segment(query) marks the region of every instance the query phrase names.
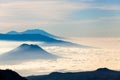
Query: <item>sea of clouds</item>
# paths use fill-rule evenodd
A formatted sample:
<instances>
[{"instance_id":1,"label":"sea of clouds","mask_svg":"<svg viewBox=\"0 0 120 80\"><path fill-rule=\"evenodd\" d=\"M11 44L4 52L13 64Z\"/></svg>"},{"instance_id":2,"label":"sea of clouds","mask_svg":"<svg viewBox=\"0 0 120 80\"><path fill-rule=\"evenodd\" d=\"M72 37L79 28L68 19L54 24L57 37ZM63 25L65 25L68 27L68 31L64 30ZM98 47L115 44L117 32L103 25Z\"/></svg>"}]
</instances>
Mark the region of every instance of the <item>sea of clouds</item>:
<instances>
[{"instance_id":1,"label":"sea of clouds","mask_svg":"<svg viewBox=\"0 0 120 80\"><path fill-rule=\"evenodd\" d=\"M64 72L74 71L74 72L90 70L94 70L101 67L107 67L111 69L119 70L120 60L120 51L117 47L116 49L110 48L100 48L102 47L96 48L86 48L70 47L52 46L42 46L42 48L51 53L57 55L61 57L56 60L33 60L16 64L8 64L0 65L0 69L6 69L8 68L14 70L18 72L22 75L24 76L31 75L38 75L47 74L51 72L57 71ZM0 41L0 53L2 54L15 48L19 46L21 44L26 42L16 42ZM27 42L25 43L32 44L39 44L37 45L41 46L41 43L37 42ZM117 39L118 40L113 40L115 41L119 40ZM111 44L113 44L112 42ZM104 43L104 40L103 41Z\"/></svg>"}]
</instances>

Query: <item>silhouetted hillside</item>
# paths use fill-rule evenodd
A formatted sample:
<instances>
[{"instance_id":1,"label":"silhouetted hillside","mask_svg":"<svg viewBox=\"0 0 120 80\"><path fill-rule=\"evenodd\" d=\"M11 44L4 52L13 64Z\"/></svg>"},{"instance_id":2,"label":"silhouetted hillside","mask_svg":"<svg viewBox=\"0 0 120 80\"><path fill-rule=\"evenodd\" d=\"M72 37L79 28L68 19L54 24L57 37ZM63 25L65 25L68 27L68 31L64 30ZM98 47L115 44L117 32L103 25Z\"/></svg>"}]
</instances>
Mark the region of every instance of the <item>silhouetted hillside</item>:
<instances>
[{"instance_id":1,"label":"silhouetted hillside","mask_svg":"<svg viewBox=\"0 0 120 80\"><path fill-rule=\"evenodd\" d=\"M54 72L48 75L38 76L31 76L26 78L29 80L120 80L120 72L107 69L108 68L101 68L95 71L82 72L78 72L72 73L73 72L66 73Z\"/></svg>"},{"instance_id":2,"label":"silhouetted hillside","mask_svg":"<svg viewBox=\"0 0 120 80\"><path fill-rule=\"evenodd\" d=\"M17 73L11 70L0 70L0 80L28 80L26 78L22 77Z\"/></svg>"}]
</instances>

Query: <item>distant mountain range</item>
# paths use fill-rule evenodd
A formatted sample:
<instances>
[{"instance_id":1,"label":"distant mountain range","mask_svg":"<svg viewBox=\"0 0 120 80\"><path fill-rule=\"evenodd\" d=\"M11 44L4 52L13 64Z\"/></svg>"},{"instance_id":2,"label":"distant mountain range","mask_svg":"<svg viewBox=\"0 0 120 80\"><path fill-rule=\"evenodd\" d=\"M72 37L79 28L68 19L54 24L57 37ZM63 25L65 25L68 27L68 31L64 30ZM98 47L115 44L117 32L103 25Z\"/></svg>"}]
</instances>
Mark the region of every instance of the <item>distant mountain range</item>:
<instances>
[{"instance_id":1,"label":"distant mountain range","mask_svg":"<svg viewBox=\"0 0 120 80\"><path fill-rule=\"evenodd\" d=\"M47 36L53 38L61 38L59 37L54 35L47 32L43 30L37 29L30 29L32 30L27 30L22 32L12 31L8 32L7 34L15 35L18 34L39 34L45 36Z\"/></svg>"},{"instance_id":2,"label":"distant mountain range","mask_svg":"<svg viewBox=\"0 0 120 80\"><path fill-rule=\"evenodd\" d=\"M63 42L62 40L58 40L50 37L39 34L13 34L15 35L7 34L0 34L0 40L4 40L13 41L37 41L50 43Z\"/></svg>"},{"instance_id":3,"label":"distant mountain range","mask_svg":"<svg viewBox=\"0 0 120 80\"><path fill-rule=\"evenodd\" d=\"M16 61L14 62L18 61L36 59L56 59L59 57L57 56L52 54L46 51L37 45L29 44L31 45L27 44L23 44L18 47L8 52L1 55L0 56L0 62L5 62L5 61L7 62L12 61Z\"/></svg>"},{"instance_id":4,"label":"distant mountain range","mask_svg":"<svg viewBox=\"0 0 120 80\"><path fill-rule=\"evenodd\" d=\"M9 69L5 70L0 70L0 80L28 80L26 78L22 77L17 73L11 70L7 70Z\"/></svg>"},{"instance_id":5,"label":"distant mountain range","mask_svg":"<svg viewBox=\"0 0 120 80\"><path fill-rule=\"evenodd\" d=\"M86 46L77 44L70 42L65 41L63 40L59 40L61 39L57 37L59 36L55 36L46 32L42 30L36 29L32 29L34 30L27 30L23 32L21 32L11 31L5 34L0 34L0 40L16 41L35 41L44 42L45 44L43 45L52 46L66 46L73 47L71 46L76 47L77 46L78 47L85 48L89 48L89 46Z\"/></svg>"},{"instance_id":6,"label":"distant mountain range","mask_svg":"<svg viewBox=\"0 0 120 80\"><path fill-rule=\"evenodd\" d=\"M21 32L11 31L5 34L2 34L1 32L0 36L0 40L16 41L37 41L49 43L59 43L64 42L66 41L59 40L55 38L58 38L58 36L55 36L49 33L48 33L45 31L37 29L32 29L34 30L28 30Z\"/></svg>"},{"instance_id":7,"label":"distant mountain range","mask_svg":"<svg viewBox=\"0 0 120 80\"><path fill-rule=\"evenodd\" d=\"M99 68L101 69L97 69L96 71L80 72L68 72L66 73L54 72L48 75L33 76L30 76L26 78L29 80L120 80L120 71L116 71L110 70L106 68Z\"/></svg>"}]
</instances>

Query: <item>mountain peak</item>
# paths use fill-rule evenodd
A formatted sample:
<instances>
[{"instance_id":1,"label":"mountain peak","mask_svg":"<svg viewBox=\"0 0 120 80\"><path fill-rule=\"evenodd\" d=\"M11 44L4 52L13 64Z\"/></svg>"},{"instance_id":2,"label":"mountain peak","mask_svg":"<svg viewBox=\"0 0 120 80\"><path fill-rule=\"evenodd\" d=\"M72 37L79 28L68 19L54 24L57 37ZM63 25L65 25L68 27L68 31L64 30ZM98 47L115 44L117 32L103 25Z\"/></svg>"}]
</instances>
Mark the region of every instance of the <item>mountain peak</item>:
<instances>
[{"instance_id":1,"label":"mountain peak","mask_svg":"<svg viewBox=\"0 0 120 80\"><path fill-rule=\"evenodd\" d=\"M27 55L27 57L31 55L33 55L30 57L34 58L35 56L35 59L39 59L37 58L41 59L39 58L44 59L49 59L56 58L58 57L48 52L39 46L35 44L23 44L19 46L16 50L18 49L18 51L14 53L21 53L22 50L22 54L23 53Z\"/></svg>"},{"instance_id":2,"label":"mountain peak","mask_svg":"<svg viewBox=\"0 0 120 80\"><path fill-rule=\"evenodd\" d=\"M12 31L11 31L6 34L38 34L46 36L53 38L61 38L57 36L56 36L45 31L41 29L29 29L22 32Z\"/></svg>"},{"instance_id":3,"label":"mountain peak","mask_svg":"<svg viewBox=\"0 0 120 80\"><path fill-rule=\"evenodd\" d=\"M46 32L40 29L30 29L22 32L20 33L24 34L40 34L42 32Z\"/></svg>"},{"instance_id":4,"label":"mountain peak","mask_svg":"<svg viewBox=\"0 0 120 80\"><path fill-rule=\"evenodd\" d=\"M19 34L19 32L15 31L11 31L6 34Z\"/></svg>"},{"instance_id":5,"label":"mountain peak","mask_svg":"<svg viewBox=\"0 0 120 80\"><path fill-rule=\"evenodd\" d=\"M24 47L29 46L29 44L23 44L19 47Z\"/></svg>"},{"instance_id":6,"label":"mountain peak","mask_svg":"<svg viewBox=\"0 0 120 80\"><path fill-rule=\"evenodd\" d=\"M37 45L33 44L23 44L18 47L0 56L0 61L5 63L6 61L9 62L14 61L12 60L19 61L29 60L33 59L31 60L36 59L57 59L58 57L57 56L50 53L43 49ZM10 61L7 61L8 60Z\"/></svg>"},{"instance_id":7,"label":"mountain peak","mask_svg":"<svg viewBox=\"0 0 120 80\"><path fill-rule=\"evenodd\" d=\"M20 48L34 50L32 49L36 49L41 50L39 49L44 50L42 48L37 45L33 44L23 44L19 46Z\"/></svg>"},{"instance_id":8,"label":"mountain peak","mask_svg":"<svg viewBox=\"0 0 120 80\"><path fill-rule=\"evenodd\" d=\"M104 72L111 71L110 69L106 68L100 68L95 71L98 71Z\"/></svg>"}]
</instances>

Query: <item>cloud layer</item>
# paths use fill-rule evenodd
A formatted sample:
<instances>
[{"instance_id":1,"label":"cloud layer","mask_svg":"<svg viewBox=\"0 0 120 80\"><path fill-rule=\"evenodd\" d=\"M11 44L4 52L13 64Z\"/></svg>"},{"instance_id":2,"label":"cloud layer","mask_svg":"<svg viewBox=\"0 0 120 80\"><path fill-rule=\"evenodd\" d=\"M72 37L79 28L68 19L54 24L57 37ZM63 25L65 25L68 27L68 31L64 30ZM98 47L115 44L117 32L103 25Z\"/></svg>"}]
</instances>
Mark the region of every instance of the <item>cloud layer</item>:
<instances>
[{"instance_id":1,"label":"cloud layer","mask_svg":"<svg viewBox=\"0 0 120 80\"><path fill-rule=\"evenodd\" d=\"M81 43L85 45L88 45L96 47L100 47L100 49L88 48L89 49L74 47L69 47L51 46L44 46L43 48L49 52L53 54L63 57L53 61L49 60L32 60L27 62L15 64L0 64L0 69L4 69L8 68L16 71L20 73L25 76L26 75L33 75L47 74L54 71L68 71L66 72L75 71L83 71L94 70L101 67L107 67L111 69L118 70L119 70L120 60L119 54L120 52L120 41L119 43L120 38L81 38L83 39L79 38L78 39L74 39L75 42ZM22 43L25 43L23 42L10 42L0 41L0 43L3 45L0 45L0 54L2 50L7 51L8 51L13 48L15 48ZM30 42L27 43L34 44L36 43ZM35 42L38 44L41 44L39 43ZM7 49L6 47L7 45Z\"/></svg>"}]
</instances>

